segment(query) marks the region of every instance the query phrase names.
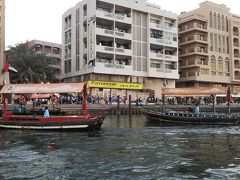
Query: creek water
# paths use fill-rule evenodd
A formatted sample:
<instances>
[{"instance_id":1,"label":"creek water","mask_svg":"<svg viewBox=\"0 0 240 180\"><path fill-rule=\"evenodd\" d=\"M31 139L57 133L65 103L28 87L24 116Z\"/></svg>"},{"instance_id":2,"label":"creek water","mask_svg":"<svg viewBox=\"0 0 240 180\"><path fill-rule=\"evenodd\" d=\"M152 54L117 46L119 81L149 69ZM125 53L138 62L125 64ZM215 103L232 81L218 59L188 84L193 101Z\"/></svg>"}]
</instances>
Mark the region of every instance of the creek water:
<instances>
[{"instance_id":1,"label":"creek water","mask_svg":"<svg viewBox=\"0 0 240 180\"><path fill-rule=\"evenodd\" d=\"M223 127L219 126L161 126L149 123L142 115L137 115L130 118L126 115L119 116L107 116L100 131L83 132L73 131L64 132L7 130L0 130L0 179L39 179L43 180L48 179L145 179L240 179L240 128L232 126Z\"/></svg>"}]
</instances>

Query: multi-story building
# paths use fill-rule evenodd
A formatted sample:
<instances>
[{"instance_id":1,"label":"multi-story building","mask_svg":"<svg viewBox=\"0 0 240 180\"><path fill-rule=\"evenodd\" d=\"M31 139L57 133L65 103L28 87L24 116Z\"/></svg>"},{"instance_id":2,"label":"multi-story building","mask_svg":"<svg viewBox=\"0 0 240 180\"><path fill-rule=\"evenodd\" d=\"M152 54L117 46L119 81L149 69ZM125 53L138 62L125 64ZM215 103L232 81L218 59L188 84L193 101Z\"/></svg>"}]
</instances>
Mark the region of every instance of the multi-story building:
<instances>
[{"instance_id":1,"label":"multi-story building","mask_svg":"<svg viewBox=\"0 0 240 180\"><path fill-rule=\"evenodd\" d=\"M53 67L55 69L54 73L59 83L61 80L61 51L62 45L60 44L49 42L37 40L32 40L27 42L27 46L30 48L34 48L37 52L38 53L43 53L47 55L51 60L49 63L49 66Z\"/></svg>"},{"instance_id":2,"label":"multi-story building","mask_svg":"<svg viewBox=\"0 0 240 180\"><path fill-rule=\"evenodd\" d=\"M62 40L63 45L62 58L62 66L63 78L65 82L96 81L112 82L139 83L143 85L143 89L148 90L155 93L155 97L160 97L162 87L167 84L168 87L175 87L175 80L179 78L178 71L178 44L177 15L162 9L156 5L147 3L146 0L84 0L65 12L62 18ZM104 90L100 87L92 89L95 93Z\"/></svg>"},{"instance_id":3,"label":"multi-story building","mask_svg":"<svg viewBox=\"0 0 240 180\"><path fill-rule=\"evenodd\" d=\"M5 0L1 0L0 3L0 69L1 67L0 72L0 85L3 84L4 80L4 73L3 75L2 71L4 67L5 61L5 57L4 53L5 49Z\"/></svg>"},{"instance_id":4,"label":"multi-story building","mask_svg":"<svg viewBox=\"0 0 240 180\"><path fill-rule=\"evenodd\" d=\"M231 85L232 89L240 84L240 44L239 42L240 38L239 34L240 28L240 16L230 13L230 9L224 5L212 3L212 2L207 1L200 4L200 7L189 12L183 12L179 17L179 60L180 78L177 82L177 87L202 87L225 86Z\"/></svg>"}]
</instances>

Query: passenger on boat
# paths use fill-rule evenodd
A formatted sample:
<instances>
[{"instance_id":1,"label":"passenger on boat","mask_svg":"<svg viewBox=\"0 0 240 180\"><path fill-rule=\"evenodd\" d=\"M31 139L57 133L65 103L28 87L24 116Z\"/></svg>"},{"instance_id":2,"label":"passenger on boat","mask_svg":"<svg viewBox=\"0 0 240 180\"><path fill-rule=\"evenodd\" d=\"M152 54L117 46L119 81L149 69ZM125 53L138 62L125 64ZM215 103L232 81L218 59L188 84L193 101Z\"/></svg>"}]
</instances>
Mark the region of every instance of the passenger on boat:
<instances>
[{"instance_id":1,"label":"passenger on boat","mask_svg":"<svg viewBox=\"0 0 240 180\"><path fill-rule=\"evenodd\" d=\"M49 111L47 106L45 106L44 115L44 117L49 117L50 115L49 116Z\"/></svg>"},{"instance_id":2,"label":"passenger on boat","mask_svg":"<svg viewBox=\"0 0 240 180\"><path fill-rule=\"evenodd\" d=\"M199 114L200 113L200 109L198 104L196 104L195 110L195 114Z\"/></svg>"}]
</instances>

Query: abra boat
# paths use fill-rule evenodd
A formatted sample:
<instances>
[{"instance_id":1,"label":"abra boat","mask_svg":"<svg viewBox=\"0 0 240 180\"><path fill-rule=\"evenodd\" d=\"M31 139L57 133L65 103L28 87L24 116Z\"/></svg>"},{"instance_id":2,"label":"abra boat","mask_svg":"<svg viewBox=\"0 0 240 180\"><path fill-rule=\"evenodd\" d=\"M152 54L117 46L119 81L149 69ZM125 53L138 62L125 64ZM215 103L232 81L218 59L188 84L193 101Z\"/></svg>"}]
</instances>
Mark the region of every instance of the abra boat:
<instances>
[{"instance_id":1,"label":"abra boat","mask_svg":"<svg viewBox=\"0 0 240 180\"><path fill-rule=\"evenodd\" d=\"M203 112L198 114L187 112L179 111L159 112L154 111L150 110L144 110L144 114L146 118L150 121L158 122L159 123L169 125L240 125L240 114L236 114L232 113L232 114L212 113L211 112L207 113L203 113Z\"/></svg>"},{"instance_id":2,"label":"abra boat","mask_svg":"<svg viewBox=\"0 0 240 180\"><path fill-rule=\"evenodd\" d=\"M55 83L51 84L10 84L4 85L0 93L2 94L3 99L3 103L2 118L0 121L0 128L17 129L24 129L47 130L54 130L75 129L90 129L88 130L96 129L100 129L106 115L106 113L101 113L93 115L88 114L87 109L87 105L86 101L87 97L87 85L83 83ZM9 94L25 94L30 93L28 94L37 93L69 93L72 92L83 92L83 102L82 107L83 111L83 115L79 116L56 116L44 117L41 115L34 114L30 115L15 115L12 113L7 111L7 105Z\"/></svg>"}]
</instances>

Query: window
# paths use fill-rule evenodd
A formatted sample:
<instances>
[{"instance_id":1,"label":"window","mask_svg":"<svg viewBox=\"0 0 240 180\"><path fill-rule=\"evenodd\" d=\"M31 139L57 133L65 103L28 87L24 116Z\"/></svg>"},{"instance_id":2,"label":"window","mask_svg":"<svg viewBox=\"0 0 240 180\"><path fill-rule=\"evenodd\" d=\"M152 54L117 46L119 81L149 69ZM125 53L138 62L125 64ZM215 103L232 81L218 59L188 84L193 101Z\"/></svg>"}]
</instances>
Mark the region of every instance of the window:
<instances>
[{"instance_id":1,"label":"window","mask_svg":"<svg viewBox=\"0 0 240 180\"><path fill-rule=\"evenodd\" d=\"M221 21L220 14L218 14L218 30L221 30Z\"/></svg>"},{"instance_id":2,"label":"window","mask_svg":"<svg viewBox=\"0 0 240 180\"><path fill-rule=\"evenodd\" d=\"M222 15L222 31L225 31L225 24L224 15Z\"/></svg>"},{"instance_id":3,"label":"window","mask_svg":"<svg viewBox=\"0 0 240 180\"><path fill-rule=\"evenodd\" d=\"M212 29L213 27L213 16L211 10L209 16L210 16L209 19L210 19L209 24Z\"/></svg>"},{"instance_id":4,"label":"window","mask_svg":"<svg viewBox=\"0 0 240 180\"><path fill-rule=\"evenodd\" d=\"M217 29L217 17L215 12L214 15L214 29Z\"/></svg>"}]
</instances>

